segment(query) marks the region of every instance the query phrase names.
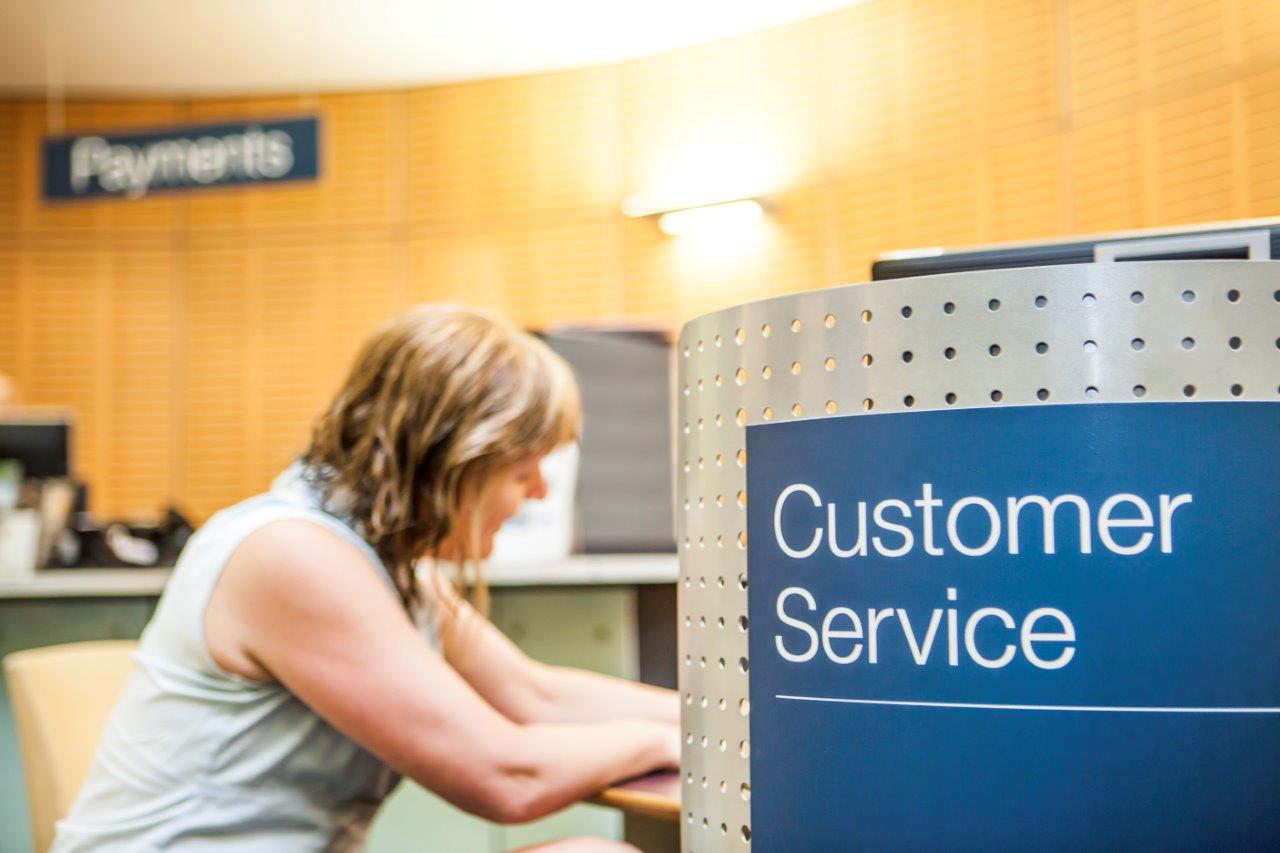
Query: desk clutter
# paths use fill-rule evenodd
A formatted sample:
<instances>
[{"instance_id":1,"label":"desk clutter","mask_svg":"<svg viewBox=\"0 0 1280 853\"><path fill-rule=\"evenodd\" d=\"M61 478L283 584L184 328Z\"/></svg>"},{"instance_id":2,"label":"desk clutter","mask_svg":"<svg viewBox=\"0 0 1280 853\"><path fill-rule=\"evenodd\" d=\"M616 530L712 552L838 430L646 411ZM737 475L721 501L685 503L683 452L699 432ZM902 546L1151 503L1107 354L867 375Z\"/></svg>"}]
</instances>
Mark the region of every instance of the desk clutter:
<instances>
[{"instance_id":1,"label":"desk clutter","mask_svg":"<svg viewBox=\"0 0 1280 853\"><path fill-rule=\"evenodd\" d=\"M71 475L69 460L71 421L63 418L11 418L0 419L0 580L21 582L32 579L43 568L113 568L170 566L193 531L192 525L175 507L166 508L159 522L98 519L88 511L88 489Z\"/></svg>"}]
</instances>

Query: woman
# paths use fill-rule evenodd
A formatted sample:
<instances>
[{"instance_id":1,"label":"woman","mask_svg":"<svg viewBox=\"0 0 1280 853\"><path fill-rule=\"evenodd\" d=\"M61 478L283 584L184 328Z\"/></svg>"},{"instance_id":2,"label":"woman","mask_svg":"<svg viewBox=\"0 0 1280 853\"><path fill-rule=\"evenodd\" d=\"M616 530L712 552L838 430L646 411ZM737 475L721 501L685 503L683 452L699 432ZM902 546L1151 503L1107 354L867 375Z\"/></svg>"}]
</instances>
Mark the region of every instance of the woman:
<instances>
[{"instance_id":1,"label":"woman","mask_svg":"<svg viewBox=\"0 0 1280 853\"><path fill-rule=\"evenodd\" d=\"M308 451L263 494L214 515L187 545L136 654L137 665L105 734L84 787L60 829L54 850L224 849L285 851L357 848L376 806L402 773L467 811L498 822L522 822L553 812L619 779L678 764L678 703L673 692L530 661L433 570L435 558L466 567L489 554L495 532L523 501L546 495L538 463L551 448L577 437L581 407L568 366L539 341L487 315L448 305L412 310L381 327L366 344L338 395L316 423Z\"/></svg>"}]
</instances>

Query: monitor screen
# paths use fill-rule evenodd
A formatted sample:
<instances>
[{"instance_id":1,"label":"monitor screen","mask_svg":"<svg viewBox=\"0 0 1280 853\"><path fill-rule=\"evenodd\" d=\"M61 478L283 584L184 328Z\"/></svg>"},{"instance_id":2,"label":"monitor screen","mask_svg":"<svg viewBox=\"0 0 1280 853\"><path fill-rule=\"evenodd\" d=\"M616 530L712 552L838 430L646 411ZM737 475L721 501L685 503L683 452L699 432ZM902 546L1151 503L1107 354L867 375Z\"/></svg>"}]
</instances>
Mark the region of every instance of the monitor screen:
<instances>
[{"instance_id":1,"label":"monitor screen","mask_svg":"<svg viewBox=\"0 0 1280 853\"><path fill-rule=\"evenodd\" d=\"M0 421L0 459L17 459L22 466L25 476L38 478L65 477L69 475L70 425L67 421Z\"/></svg>"}]
</instances>

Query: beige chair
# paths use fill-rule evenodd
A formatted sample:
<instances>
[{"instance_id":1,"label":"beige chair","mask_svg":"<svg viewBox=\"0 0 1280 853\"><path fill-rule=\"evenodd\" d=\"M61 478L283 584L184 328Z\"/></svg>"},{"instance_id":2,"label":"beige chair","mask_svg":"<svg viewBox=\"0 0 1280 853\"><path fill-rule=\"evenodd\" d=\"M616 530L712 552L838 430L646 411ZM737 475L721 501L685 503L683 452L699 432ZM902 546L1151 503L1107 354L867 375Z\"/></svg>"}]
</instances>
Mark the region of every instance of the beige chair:
<instances>
[{"instance_id":1,"label":"beige chair","mask_svg":"<svg viewBox=\"0 0 1280 853\"><path fill-rule=\"evenodd\" d=\"M29 812L35 852L44 853L53 842L56 821L66 814L85 779L98 742L134 665L130 656L137 646L136 641L97 641L61 645L20 651L6 656L3 661L24 767Z\"/></svg>"}]
</instances>

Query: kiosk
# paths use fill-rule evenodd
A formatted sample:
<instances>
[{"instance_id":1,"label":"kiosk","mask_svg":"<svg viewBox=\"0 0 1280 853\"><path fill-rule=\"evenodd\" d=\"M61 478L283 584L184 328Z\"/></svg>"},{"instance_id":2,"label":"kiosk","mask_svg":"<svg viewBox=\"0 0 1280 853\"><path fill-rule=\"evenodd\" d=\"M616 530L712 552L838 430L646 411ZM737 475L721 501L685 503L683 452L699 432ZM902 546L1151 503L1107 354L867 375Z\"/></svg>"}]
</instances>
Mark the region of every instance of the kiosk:
<instances>
[{"instance_id":1,"label":"kiosk","mask_svg":"<svg viewBox=\"0 0 1280 853\"><path fill-rule=\"evenodd\" d=\"M1280 609L1280 489L1280 267L1267 261L1195 260L1070 265L935 275L824 289L737 306L688 323L678 344L677 496L679 687L683 704L682 850L791 849L1132 846L1274 846L1280 842Z\"/></svg>"}]
</instances>

